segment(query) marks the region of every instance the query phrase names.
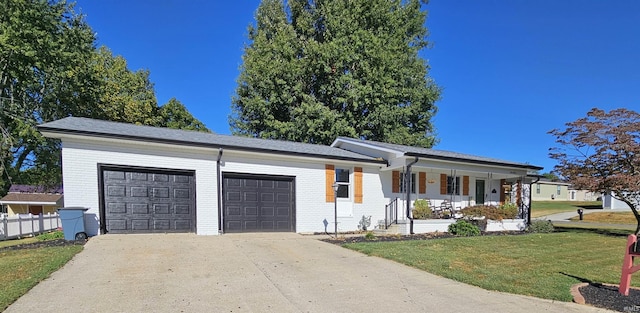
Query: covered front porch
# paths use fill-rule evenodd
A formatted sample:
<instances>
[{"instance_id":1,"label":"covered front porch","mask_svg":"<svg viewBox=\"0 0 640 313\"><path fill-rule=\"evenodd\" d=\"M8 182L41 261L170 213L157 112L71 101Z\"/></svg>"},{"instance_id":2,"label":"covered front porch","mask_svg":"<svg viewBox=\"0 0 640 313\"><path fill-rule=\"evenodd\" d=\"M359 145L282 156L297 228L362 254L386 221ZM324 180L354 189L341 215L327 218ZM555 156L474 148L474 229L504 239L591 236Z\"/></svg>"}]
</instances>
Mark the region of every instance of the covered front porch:
<instances>
[{"instance_id":1,"label":"covered front porch","mask_svg":"<svg viewBox=\"0 0 640 313\"><path fill-rule=\"evenodd\" d=\"M515 217L517 226L497 225L494 230L512 230L521 229L528 223L530 207L530 185L536 176L529 176L527 169L514 169L464 164L449 163L444 166L428 160L419 159L406 162L404 166L388 167L385 171L391 182L391 190L388 204L385 207L385 230L394 224L399 225L399 233L446 231L449 224L454 223L456 219L463 218L462 209L478 205L497 206L510 203L516 206L518 211ZM416 200L425 200L432 212L430 219L416 219L413 213Z\"/></svg>"}]
</instances>

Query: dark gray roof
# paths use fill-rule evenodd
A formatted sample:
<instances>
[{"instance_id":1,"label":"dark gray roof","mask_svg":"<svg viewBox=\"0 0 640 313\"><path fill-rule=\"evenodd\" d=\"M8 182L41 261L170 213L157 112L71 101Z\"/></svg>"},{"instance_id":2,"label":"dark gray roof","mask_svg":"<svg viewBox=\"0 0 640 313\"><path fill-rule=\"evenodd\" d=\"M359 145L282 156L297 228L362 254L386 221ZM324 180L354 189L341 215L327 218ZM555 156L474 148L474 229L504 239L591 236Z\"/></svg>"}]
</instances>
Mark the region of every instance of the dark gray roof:
<instances>
[{"instance_id":1,"label":"dark gray roof","mask_svg":"<svg viewBox=\"0 0 640 313\"><path fill-rule=\"evenodd\" d=\"M525 163L514 162L491 158L460 153L448 151L401 145L374 141L357 139L345 137L338 137L339 140L355 142L396 151L403 153L407 156L422 157L427 158L475 163L481 164L507 166L536 170L540 170L544 168L537 166Z\"/></svg>"},{"instance_id":2,"label":"dark gray roof","mask_svg":"<svg viewBox=\"0 0 640 313\"><path fill-rule=\"evenodd\" d=\"M53 133L83 135L87 136L136 140L152 142L216 148L282 154L366 162L381 163L385 162L364 155L329 146L283 141L234 136L165 128L145 126L92 119L86 118L69 117L39 125L39 131Z\"/></svg>"}]
</instances>

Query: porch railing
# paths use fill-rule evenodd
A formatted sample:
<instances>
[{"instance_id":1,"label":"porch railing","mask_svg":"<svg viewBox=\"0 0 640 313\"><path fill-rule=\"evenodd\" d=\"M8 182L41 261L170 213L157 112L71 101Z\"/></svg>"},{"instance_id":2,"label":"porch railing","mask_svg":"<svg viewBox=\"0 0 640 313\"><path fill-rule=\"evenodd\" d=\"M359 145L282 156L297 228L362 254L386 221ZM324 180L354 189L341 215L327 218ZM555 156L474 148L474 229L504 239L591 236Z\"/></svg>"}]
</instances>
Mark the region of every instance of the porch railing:
<instances>
[{"instance_id":1,"label":"porch railing","mask_svg":"<svg viewBox=\"0 0 640 313\"><path fill-rule=\"evenodd\" d=\"M395 223L397 223L398 215L398 198L393 199L389 204L385 205L385 229L388 229L389 226Z\"/></svg>"}]
</instances>

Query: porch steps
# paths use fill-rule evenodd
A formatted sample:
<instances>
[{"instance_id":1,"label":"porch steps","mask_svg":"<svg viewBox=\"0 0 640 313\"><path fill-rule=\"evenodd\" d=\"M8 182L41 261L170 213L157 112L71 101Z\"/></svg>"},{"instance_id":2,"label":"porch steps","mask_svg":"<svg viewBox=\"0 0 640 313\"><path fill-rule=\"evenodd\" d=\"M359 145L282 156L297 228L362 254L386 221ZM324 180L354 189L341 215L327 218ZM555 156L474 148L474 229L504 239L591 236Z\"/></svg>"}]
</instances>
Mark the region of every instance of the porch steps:
<instances>
[{"instance_id":1,"label":"porch steps","mask_svg":"<svg viewBox=\"0 0 640 313\"><path fill-rule=\"evenodd\" d=\"M398 234L401 233L401 230L399 225L397 224L392 224L386 229L383 228L379 229L375 229L374 232L375 234L384 235Z\"/></svg>"}]
</instances>

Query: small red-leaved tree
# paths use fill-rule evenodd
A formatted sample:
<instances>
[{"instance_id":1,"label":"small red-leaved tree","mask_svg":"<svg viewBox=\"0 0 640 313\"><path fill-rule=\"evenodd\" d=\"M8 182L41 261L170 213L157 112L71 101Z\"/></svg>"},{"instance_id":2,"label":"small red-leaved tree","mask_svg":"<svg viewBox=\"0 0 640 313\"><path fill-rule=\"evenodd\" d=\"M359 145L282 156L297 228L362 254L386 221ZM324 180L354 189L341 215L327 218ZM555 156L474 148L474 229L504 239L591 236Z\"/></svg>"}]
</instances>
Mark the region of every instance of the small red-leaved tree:
<instances>
[{"instance_id":1,"label":"small red-leaved tree","mask_svg":"<svg viewBox=\"0 0 640 313\"><path fill-rule=\"evenodd\" d=\"M566 130L555 129L549 132L556 137L556 142L559 146L550 149L550 157L559 161L554 170L577 188L606 193L613 192L612 196L626 203L632 209L637 221L636 235L640 235L640 215L638 211L640 207L640 113L625 109L616 109L608 112L595 108L587 113L587 117L565 124Z\"/></svg>"}]
</instances>

